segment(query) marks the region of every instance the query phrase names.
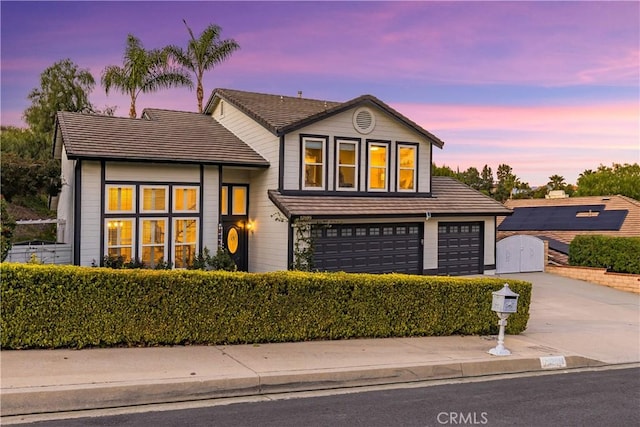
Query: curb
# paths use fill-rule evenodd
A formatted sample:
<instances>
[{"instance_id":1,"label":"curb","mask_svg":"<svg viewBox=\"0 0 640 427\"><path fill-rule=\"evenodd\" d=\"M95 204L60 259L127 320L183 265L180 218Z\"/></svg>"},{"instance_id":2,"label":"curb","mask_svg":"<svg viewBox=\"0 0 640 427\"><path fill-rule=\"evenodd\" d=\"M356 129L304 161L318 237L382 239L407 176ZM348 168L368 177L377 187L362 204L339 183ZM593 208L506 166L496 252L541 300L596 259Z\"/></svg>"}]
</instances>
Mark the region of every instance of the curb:
<instances>
[{"instance_id":1,"label":"curb","mask_svg":"<svg viewBox=\"0 0 640 427\"><path fill-rule=\"evenodd\" d=\"M385 367L364 367L360 369L347 368L343 370L307 371L296 373L273 373L244 377L220 379L164 380L129 383L98 383L36 388L32 387L2 390L0 396L2 402L0 416L11 416L112 408L152 404L170 403L232 397L251 396L276 393L323 390L329 389L460 378L505 374L605 366L603 362L579 356L554 356L549 357L514 359L503 359L423 365L416 365Z\"/></svg>"}]
</instances>

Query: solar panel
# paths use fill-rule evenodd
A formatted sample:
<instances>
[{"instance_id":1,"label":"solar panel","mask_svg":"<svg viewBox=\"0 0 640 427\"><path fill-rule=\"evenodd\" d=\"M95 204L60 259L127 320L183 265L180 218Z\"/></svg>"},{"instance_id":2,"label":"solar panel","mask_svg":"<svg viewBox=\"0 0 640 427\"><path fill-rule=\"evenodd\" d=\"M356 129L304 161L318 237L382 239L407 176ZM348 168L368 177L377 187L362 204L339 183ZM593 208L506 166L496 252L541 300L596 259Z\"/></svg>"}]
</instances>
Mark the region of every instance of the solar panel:
<instances>
[{"instance_id":1,"label":"solar panel","mask_svg":"<svg viewBox=\"0 0 640 427\"><path fill-rule=\"evenodd\" d=\"M527 207L514 208L514 213L503 221L498 228L499 231L542 231L546 230L563 231L614 231L619 230L628 214L628 210L605 210L605 205L577 205L571 206Z\"/></svg>"},{"instance_id":2,"label":"solar panel","mask_svg":"<svg viewBox=\"0 0 640 427\"><path fill-rule=\"evenodd\" d=\"M541 239L541 240L548 241L549 249L559 252L563 254L568 255L569 253L569 244L560 241L556 239L550 238L546 236L535 236L537 237Z\"/></svg>"}]
</instances>

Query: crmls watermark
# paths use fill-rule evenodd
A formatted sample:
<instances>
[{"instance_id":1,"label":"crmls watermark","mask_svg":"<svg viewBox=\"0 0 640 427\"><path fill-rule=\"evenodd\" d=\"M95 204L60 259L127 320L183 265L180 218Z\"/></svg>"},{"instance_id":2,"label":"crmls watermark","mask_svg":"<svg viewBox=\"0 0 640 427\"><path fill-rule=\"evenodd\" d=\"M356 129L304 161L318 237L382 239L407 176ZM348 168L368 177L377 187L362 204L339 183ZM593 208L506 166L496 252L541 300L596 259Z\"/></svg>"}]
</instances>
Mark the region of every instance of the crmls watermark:
<instances>
[{"instance_id":1,"label":"crmls watermark","mask_svg":"<svg viewBox=\"0 0 640 427\"><path fill-rule=\"evenodd\" d=\"M465 413L461 412L440 412L437 416L437 420L439 424L444 425L484 425L488 423L487 412L469 412Z\"/></svg>"}]
</instances>

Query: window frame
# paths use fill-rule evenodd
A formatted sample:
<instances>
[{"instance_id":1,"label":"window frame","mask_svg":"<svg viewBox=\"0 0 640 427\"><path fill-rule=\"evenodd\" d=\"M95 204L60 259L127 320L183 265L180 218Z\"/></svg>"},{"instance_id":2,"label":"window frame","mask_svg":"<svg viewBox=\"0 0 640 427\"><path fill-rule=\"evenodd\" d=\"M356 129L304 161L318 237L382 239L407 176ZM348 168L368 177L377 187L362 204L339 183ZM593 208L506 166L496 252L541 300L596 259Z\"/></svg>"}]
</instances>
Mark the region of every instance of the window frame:
<instances>
[{"instance_id":1,"label":"window frame","mask_svg":"<svg viewBox=\"0 0 640 427\"><path fill-rule=\"evenodd\" d=\"M146 247L159 247L161 244L145 244L143 236L144 230L143 222L148 221L161 221L165 223L164 230L165 237L164 239L164 243L162 243L164 254L163 258L163 262L169 262L169 258L171 258L172 253L169 253L168 240L167 238L169 234L169 217L165 216L161 217L143 217L139 218L138 229L138 259L142 262L144 262L143 255L143 249ZM155 264L151 263L145 266L149 268L154 268Z\"/></svg>"},{"instance_id":2,"label":"window frame","mask_svg":"<svg viewBox=\"0 0 640 427\"><path fill-rule=\"evenodd\" d=\"M301 135L300 152L300 189L307 191L324 191L327 187L327 169L328 163L327 159L328 145L328 136L308 135ZM306 144L309 142L320 142L322 145L322 150L321 157L322 163L307 163L305 154L306 150ZM320 186L307 186L306 173L307 165L319 166L322 173L322 181Z\"/></svg>"},{"instance_id":3,"label":"window frame","mask_svg":"<svg viewBox=\"0 0 640 427\"><path fill-rule=\"evenodd\" d=\"M396 146L396 191L399 192L413 193L417 192L418 186L418 167L419 145L414 143L398 142ZM401 183L400 175L402 170L408 170L411 168L403 168L401 165L400 150L403 148L409 148L413 149L414 155L413 180L413 189L403 189L400 187Z\"/></svg>"},{"instance_id":4,"label":"window frame","mask_svg":"<svg viewBox=\"0 0 640 427\"><path fill-rule=\"evenodd\" d=\"M200 186L196 185L172 185L172 213L185 214L195 214L200 213ZM177 193L178 190L195 190L196 194L195 195L196 204L195 209L176 209Z\"/></svg>"},{"instance_id":5,"label":"window frame","mask_svg":"<svg viewBox=\"0 0 640 427\"><path fill-rule=\"evenodd\" d=\"M372 192L389 192L389 180L390 158L390 141L367 140L367 191ZM372 166L371 157L371 152L373 147L382 147L385 149L386 157L384 169L385 174L384 181L384 188L372 188L371 183L371 172L373 168L380 169L382 168L378 166Z\"/></svg>"},{"instance_id":6,"label":"window frame","mask_svg":"<svg viewBox=\"0 0 640 427\"><path fill-rule=\"evenodd\" d=\"M125 262L133 261L136 257L136 222L135 217L109 217L104 219L104 227L105 231L104 236L104 256L111 257L108 251L112 248L129 248L131 255L129 259L125 259ZM131 222L131 243L127 245L120 243L113 245L109 245L109 235L110 223L114 222Z\"/></svg>"},{"instance_id":7,"label":"window frame","mask_svg":"<svg viewBox=\"0 0 640 427\"><path fill-rule=\"evenodd\" d=\"M194 258L199 252L199 247L200 217L192 217L176 216L171 218L171 234L172 238L171 241L171 251L173 266L174 269L185 269L189 266L185 266L177 267L177 255L176 248L180 246L189 246L194 245ZM191 221L195 221L196 228L194 233L195 237L195 241L192 243L177 243L176 239L178 231L177 222L180 221Z\"/></svg>"},{"instance_id":8,"label":"window frame","mask_svg":"<svg viewBox=\"0 0 640 427\"><path fill-rule=\"evenodd\" d=\"M164 214L169 212L169 194L170 190L168 185L161 185L145 184L139 186L139 191L140 195L139 200L139 213L144 214L157 214L161 213ZM164 204L165 208L163 210L149 209L148 210L144 209L144 192L148 189L165 189L165 200Z\"/></svg>"},{"instance_id":9,"label":"window frame","mask_svg":"<svg viewBox=\"0 0 640 427\"><path fill-rule=\"evenodd\" d=\"M137 212L136 207L137 209L136 199L137 201L136 185L130 184L105 184L104 205L104 214L134 214ZM130 189L132 198L131 203L131 209L125 210L120 209L116 209L112 210L109 206L110 198L110 190L114 188L119 189Z\"/></svg>"},{"instance_id":10,"label":"window frame","mask_svg":"<svg viewBox=\"0 0 640 427\"><path fill-rule=\"evenodd\" d=\"M361 140L354 138L335 138L335 187L336 191L359 191L360 183L359 175L360 163L360 146ZM340 167L343 166L340 162L340 148L341 144L354 144L355 158L353 166L354 172L354 187L344 187L340 186L339 175L340 177ZM350 167L353 165L343 165L346 167Z\"/></svg>"}]
</instances>

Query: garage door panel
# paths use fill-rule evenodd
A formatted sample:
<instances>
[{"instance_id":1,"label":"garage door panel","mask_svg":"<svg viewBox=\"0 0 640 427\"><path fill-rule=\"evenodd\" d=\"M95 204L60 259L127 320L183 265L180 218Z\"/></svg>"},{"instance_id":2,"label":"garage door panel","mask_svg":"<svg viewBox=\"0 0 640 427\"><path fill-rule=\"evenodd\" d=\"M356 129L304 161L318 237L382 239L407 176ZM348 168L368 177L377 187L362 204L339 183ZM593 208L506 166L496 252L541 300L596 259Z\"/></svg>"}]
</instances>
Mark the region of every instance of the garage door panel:
<instances>
[{"instance_id":1,"label":"garage door panel","mask_svg":"<svg viewBox=\"0 0 640 427\"><path fill-rule=\"evenodd\" d=\"M471 223L439 223L438 228L438 274L453 275L478 274L483 272L482 257L482 224L478 222Z\"/></svg>"},{"instance_id":2,"label":"garage door panel","mask_svg":"<svg viewBox=\"0 0 640 427\"><path fill-rule=\"evenodd\" d=\"M395 225L364 224L346 225L333 225L325 231L315 230L315 268L326 271L366 272L375 273L401 272L416 274L422 274L422 248L420 241L422 234L422 223Z\"/></svg>"}]
</instances>

